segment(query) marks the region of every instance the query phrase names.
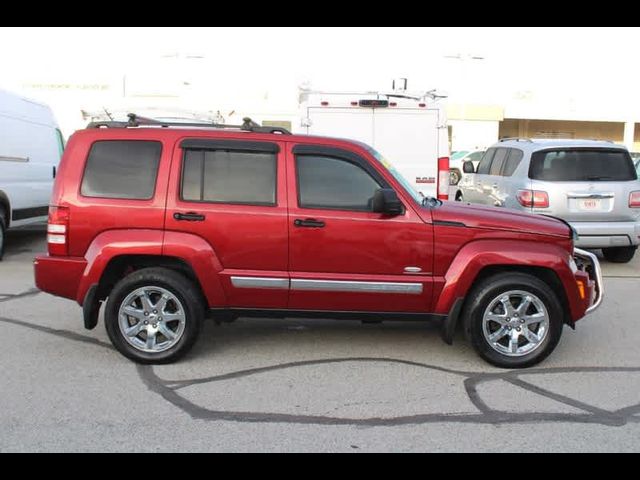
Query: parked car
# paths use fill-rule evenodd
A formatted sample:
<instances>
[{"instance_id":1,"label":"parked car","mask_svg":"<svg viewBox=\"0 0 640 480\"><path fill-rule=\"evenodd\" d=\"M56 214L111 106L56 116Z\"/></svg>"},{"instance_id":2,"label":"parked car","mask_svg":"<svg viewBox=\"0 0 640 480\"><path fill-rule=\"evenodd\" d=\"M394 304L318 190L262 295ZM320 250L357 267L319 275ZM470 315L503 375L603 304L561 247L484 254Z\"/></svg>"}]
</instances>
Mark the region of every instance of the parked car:
<instances>
[{"instance_id":1,"label":"parked car","mask_svg":"<svg viewBox=\"0 0 640 480\"><path fill-rule=\"evenodd\" d=\"M462 177L463 171L463 164L467 161L471 162L476 169L486 150L461 150L459 151L453 151L451 155L450 164L450 184L456 186Z\"/></svg>"},{"instance_id":2,"label":"parked car","mask_svg":"<svg viewBox=\"0 0 640 480\"><path fill-rule=\"evenodd\" d=\"M64 141L51 110L48 106L5 91L0 90L0 261L4 252L5 232L10 228L23 226L37 222L45 222L47 218L49 200L57 167L64 147Z\"/></svg>"},{"instance_id":3,"label":"parked car","mask_svg":"<svg viewBox=\"0 0 640 480\"><path fill-rule=\"evenodd\" d=\"M603 293L597 257L574 247L574 232L566 222L551 218L424 198L373 148L356 141L300 135L247 122L242 127L194 128L131 118L129 122L96 123L70 137L52 195L49 219L48 254L35 258L35 284L42 290L82 304L85 328L95 328L103 301L106 328L113 345L126 357L140 363L163 363L177 360L194 345L204 316L227 321L239 316L344 318L366 320L433 320L442 322L444 339L450 343L459 319L479 356L500 367L526 367L540 362L556 347L565 324L572 325L599 306Z\"/></svg>"},{"instance_id":4,"label":"parked car","mask_svg":"<svg viewBox=\"0 0 640 480\"><path fill-rule=\"evenodd\" d=\"M581 248L602 249L605 258L612 262L626 263L632 259L640 242L640 183L627 149L608 142L583 140L550 140L506 139L493 146L487 151L474 174L465 175L458 186L455 200L516 209L523 211L559 217L569 222L580 236L575 244Z\"/></svg>"}]
</instances>

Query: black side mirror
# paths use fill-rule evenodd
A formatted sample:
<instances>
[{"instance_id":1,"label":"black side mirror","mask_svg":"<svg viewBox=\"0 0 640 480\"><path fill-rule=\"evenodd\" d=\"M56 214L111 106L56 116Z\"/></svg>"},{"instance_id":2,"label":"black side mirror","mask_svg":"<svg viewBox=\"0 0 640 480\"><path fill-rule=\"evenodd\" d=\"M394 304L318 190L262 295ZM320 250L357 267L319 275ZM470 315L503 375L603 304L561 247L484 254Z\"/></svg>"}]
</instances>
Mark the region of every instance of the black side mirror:
<instances>
[{"instance_id":1,"label":"black side mirror","mask_svg":"<svg viewBox=\"0 0 640 480\"><path fill-rule=\"evenodd\" d=\"M405 208L404 206L393 189L389 189L381 188L376 191L373 198L372 207L373 212L397 216L405 213Z\"/></svg>"},{"instance_id":2,"label":"black side mirror","mask_svg":"<svg viewBox=\"0 0 640 480\"><path fill-rule=\"evenodd\" d=\"M471 174L475 173L475 169L474 164L470 161L465 161L463 164L463 172L467 174Z\"/></svg>"}]
</instances>

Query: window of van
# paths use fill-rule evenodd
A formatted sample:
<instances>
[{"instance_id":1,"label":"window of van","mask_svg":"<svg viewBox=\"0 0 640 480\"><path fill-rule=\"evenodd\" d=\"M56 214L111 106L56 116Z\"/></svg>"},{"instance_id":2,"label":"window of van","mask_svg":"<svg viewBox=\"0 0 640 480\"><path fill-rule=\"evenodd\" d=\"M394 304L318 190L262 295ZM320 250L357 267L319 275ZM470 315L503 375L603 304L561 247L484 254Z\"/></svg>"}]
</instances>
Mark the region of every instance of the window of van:
<instances>
[{"instance_id":1,"label":"window of van","mask_svg":"<svg viewBox=\"0 0 640 480\"><path fill-rule=\"evenodd\" d=\"M162 146L160 142L150 141L97 141L92 146L86 164L81 189L81 195L88 197L140 200L150 200L154 194Z\"/></svg>"}]
</instances>

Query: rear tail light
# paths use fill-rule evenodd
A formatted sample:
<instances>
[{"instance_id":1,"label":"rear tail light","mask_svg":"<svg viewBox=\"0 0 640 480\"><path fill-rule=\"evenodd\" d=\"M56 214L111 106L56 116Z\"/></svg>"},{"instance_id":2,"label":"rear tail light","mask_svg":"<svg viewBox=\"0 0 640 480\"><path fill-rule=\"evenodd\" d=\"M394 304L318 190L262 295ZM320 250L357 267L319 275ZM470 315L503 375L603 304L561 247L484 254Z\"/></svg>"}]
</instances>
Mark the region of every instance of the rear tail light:
<instances>
[{"instance_id":1,"label":"rear tail light","mask_svg":"<svg viewBox=\"0 0 640 480\"><path fill-rule=\"evenodd\" d=\"M630 193L629 202L629 207L632 208L640 208L640 191L635 191Z\"/></svg>"},{"instance_id":2,"label":"rear tail light","mask_svg":"<svg viewBox=\"0 0 640 480\"><path fill-rule=\"evenodd\" d=\"M517 193L517 199L520 204L525 207L530 208L549 208L549 198L547 192L543 191L527 190L519 190Z\"/></svg>"},{"instance_id":3,"label":"rear tail light","mask_svg":"<svg viewBox=\"0 0 640 480\"><path fill-rule=\"evenodd\" d=\"M437 198L441 200L448 200L449 198L450 173L449 169L450 163L449 157L442 157L438 159L438 175L437 194Z\"/></svg>"},{"instance_id":4,"label":"rear tail light","mask_svg":"<svg viewBox=\"0 0 640 480\"><path fill-rule=\"evenodd\" d=\"M64 256L68 255L69 208L61 207L51 206L49 209L49 214L47 230L47 235L48 251L50 255Z\"/></svg>"}]
</instances>

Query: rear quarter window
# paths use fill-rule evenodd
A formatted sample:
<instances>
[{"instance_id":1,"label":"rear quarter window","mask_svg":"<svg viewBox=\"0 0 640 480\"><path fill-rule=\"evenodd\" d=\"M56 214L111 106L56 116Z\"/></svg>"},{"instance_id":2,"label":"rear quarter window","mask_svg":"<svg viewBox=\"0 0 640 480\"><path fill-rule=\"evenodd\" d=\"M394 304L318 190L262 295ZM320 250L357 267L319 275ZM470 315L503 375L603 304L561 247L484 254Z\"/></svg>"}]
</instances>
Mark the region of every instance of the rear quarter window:
<instances>
[{"instance_id":1,"label":"rear quarter window","mask_svg":"<svg viewBox=\"0 0 640 480\"><path fill-rule=\"evenodd\" d=\"M162 147L161 142L149 141L98 141L92 145L87 159L81 187L81 195L87 197L140 200L150 200L154 195L156 182Z\"/></svg>"},{"instance_id":2,"label":"rear quarter window","mask_svg":"<svg viewBox=\"0 0 640 480\"><path fill-rule=\"evenodd\" d=\"M537 180L563 182L578 182L583 181L587 182L606 181L629 181L637 179L637 175L628 152L621 150L591 149L559 149L533 153L529 173L529 178Z\"/></svg>"}]
</instances>

